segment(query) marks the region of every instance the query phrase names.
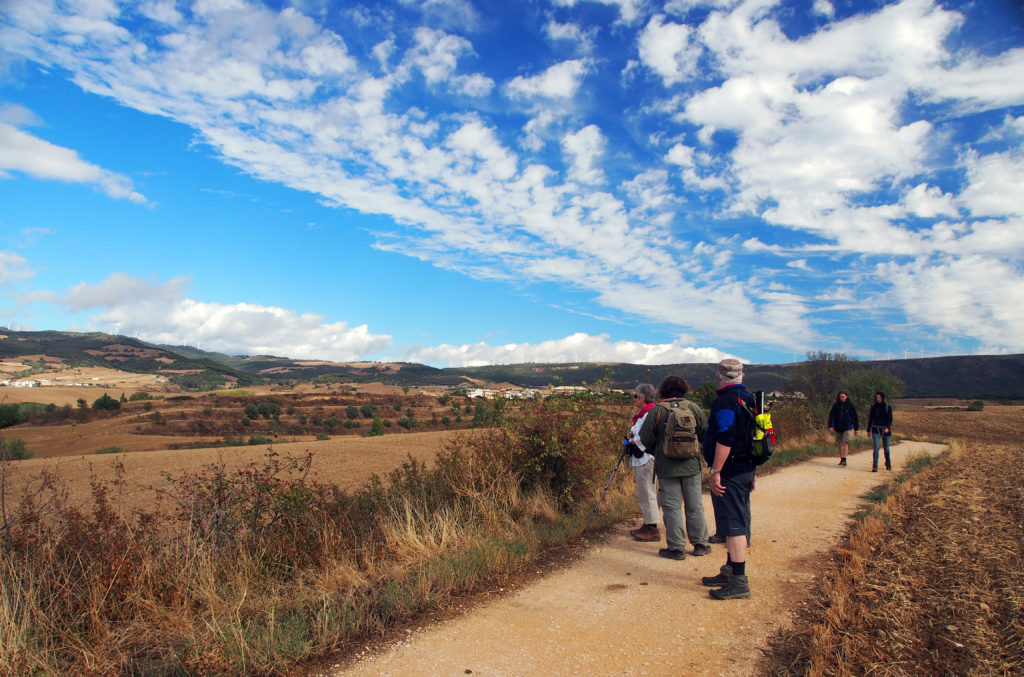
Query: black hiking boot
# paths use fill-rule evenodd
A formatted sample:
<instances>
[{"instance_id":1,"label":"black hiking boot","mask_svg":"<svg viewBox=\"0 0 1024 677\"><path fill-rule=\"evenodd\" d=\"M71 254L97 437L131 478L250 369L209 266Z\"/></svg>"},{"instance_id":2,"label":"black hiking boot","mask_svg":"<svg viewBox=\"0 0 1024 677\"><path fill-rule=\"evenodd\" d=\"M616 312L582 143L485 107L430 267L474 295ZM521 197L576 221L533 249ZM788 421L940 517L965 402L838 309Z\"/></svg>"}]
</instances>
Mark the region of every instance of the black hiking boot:
<instances>
[{"instance_id":1,"label":"black hiking boot","mask_svg":"<svg viewBox=\"0 0 1024 677\"><path fill-rule=\"evenodd\" d=\"M728 582L728 578L732 571L732 567L727 564L721 566L719 575L711 577L702 577L701 581L702 585L709 587L724 587Z\"/></svg>"},{"instance_id":2,"label":"black hiking boot","mask_svg":"<svg viewBox=\"0 0 1024 677\"><path fill-rule=\"evenodd\" d=\"M875 473L879 471L878 470L877 464L876 466L872 466L872 468L871 472Z\"/></svg>"},{"instance_id":3,"label":"black hiking boot","mask_svg":"<svg viewBox=\"0 0 1024 677\"><path fill-rule=\"evenodd\" d=\"M709 543L722 544L726 543L726 536L717 534L710 536L708 540Z\"/></svg>"},{"instance_id":4,"label":"black hiking boot","mask_svg":"<svg viewBox=\"0 0 1024 677\"><path fill-rule=\"evenodd\" d=\"M702 556L710 554L712 550L709 544L698 544L700 543L694 545L692 554L695 556Z\"/></svg>"},{"instance_id":5,"label":"black hiking boot","mask_svg":"<svg viewBox=\"0 0 1024 677\"><path fill-rule=\"evenodd\" d=\"M847 466L847 459L845 458L841 458L838 464L839 466L843 466L843 467Z\"/></svg>"},{"instance_id":6,"label":"black hiking boot","mask_svg":"<svg viewBox=\"0 0 1024 677\"><path fill-rule=\"evenodd\" d=\"M664 548L659 550L659 556L671 559L678 560L683 560L686 556L684 551L679 549L669 548Z\"/></svg>"},{"instance_id":7,"label":"black hiking boot","mask_svg":"<svg viewBox=\"0 0 1024 677\"><path fill-rule=\"evenodd\" d=\"M719 600L746 598L750 597L750 589L747 575L737 576L730 573L726 584L722 588L709 590L709 595L713 598Z\"/></svg>"}]
</instances>

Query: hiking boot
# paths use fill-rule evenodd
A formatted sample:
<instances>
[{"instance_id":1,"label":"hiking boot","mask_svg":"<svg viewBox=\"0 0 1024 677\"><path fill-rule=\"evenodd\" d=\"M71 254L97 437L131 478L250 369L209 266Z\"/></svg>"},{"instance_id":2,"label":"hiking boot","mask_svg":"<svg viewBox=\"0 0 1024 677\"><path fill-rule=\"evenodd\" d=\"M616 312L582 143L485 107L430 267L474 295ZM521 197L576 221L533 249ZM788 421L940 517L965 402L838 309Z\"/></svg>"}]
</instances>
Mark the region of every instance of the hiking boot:
<instances>
[{"instance_id":1,"label":"hiking boot","mask_svg":"<svg viewBox=\"0 0 1024 677\"><path fill-rule=\"evenodd\" d=\"M727 564L720 567L720 572L718 575L711 577L702 577L701 582L704 586L711 587L724 587L728 582L728 578L732 571L732 567Z\"/></svg>"},{"instance_id":2,"label":"hiking boot","mask_svg":"<svg viewBox=\"0 0 1024 677\"><path fill-rule=\"evenodd\" d=\"M703 556L711 553L712 550L709 544L694 544L692 555L697 556Z\"/></svg>"},{"instance_id":3,"label":"hiking boot","mask_svg":"<svg viewBox=\"0 0 1024 677\"><path fill-rule=\"evenodd\" d=\"M885 469L891 471L892 469L892 467L890 463L886 463Z\"/></svg>"},{"instance_id":4,"label":"hiking boot","mask_svg":"<svg viewBox=\"0 0 1024 677\"><path fill-rule=\"evenodd\" d=\"M726 537L723 535L716 534L711 536L708 540L709 543L722 544L726 543Z\"/></svg>"},{"instance_id":5,"label":"hiking boot","mask_svg":"<svg viewBox=\"0 0 1024 677\"><path fill-rule=\"evenodd\" d=\"M843 466L843 467L847 466L847 459L845 458L841 458L838 464L839 466Z\"/></svg>"},{"instance_id":6,"label":"hiking boot","mask_svg":"<svg viewBox=\"0 0 1024 677\"><path fill-rule=\"evenodd\" d=\"M659 556L675 560L683 560L686 556L683 550L671 548L664 548L659 550Z\"/></svg>"},{"instance_id":7,"label":"hiking boot","mask_svg":"<svg viewBox=\"0 0 1024 677\"><path fill-rule=\"evenodd\" d=\"M747 575L737 576L730 573L727 577L727 583L722 587L718 589L713 589L709 591L709 595L713 598L719 600L746 598L750 597L750 591L748 579Z\"/></svg>"},{"instance_id":8,"label":"hiking boot","mask_svg":"<svg viewBox=\"0 0 1024 677\"><path fill-rule=\"evenodd\" d=\"M876 466L872 466L872 468L871 472L875 473L878 472L878 467Z\"/></svg>"},{"instance_id":9,"label":"hiking boot","mask_svg":"<svg viewBox=\"0 0 1024 677\"><path fill-rule=\"evenodd\" d=\"M637 530L631 532L634 540L641 542L656 542L661 540L660 532L657 525L645 525Z\"/></svg>"}]
</instances>

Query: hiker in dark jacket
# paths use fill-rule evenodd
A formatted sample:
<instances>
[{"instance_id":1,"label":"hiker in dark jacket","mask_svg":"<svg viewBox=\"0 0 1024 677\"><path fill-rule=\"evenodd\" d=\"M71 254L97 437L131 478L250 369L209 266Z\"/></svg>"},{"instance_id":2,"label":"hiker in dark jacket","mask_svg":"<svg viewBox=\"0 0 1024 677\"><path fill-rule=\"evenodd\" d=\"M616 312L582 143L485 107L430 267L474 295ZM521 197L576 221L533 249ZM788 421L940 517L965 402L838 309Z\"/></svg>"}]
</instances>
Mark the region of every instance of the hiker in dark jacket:
<instances>
[{"instance_id":1,"label":"hiker in dark jacket","mask_svg":"<svg viewBox=\"0 0 1024 677\"><path fill-rule=\"evenodd\" d=\"M750 530L750 495L754 488L756 468L750 456L750 428L743 425L743 407L740 400L749 407L754 406L754 399L743 384L743 365L739 360L731 358L719 361L716 372L719 388L709 416L708 429L703 439L703 456L709 467L711 498L719 528L726 537L727 560L716 576L701 577L702 584L716 589L708 591L712 598L722 600L750 597L750 589L746 571L746 553Z\"/></svg>"},{"instance_id":2,"label":"hiker in dark jacket","mask_svg":"<svg viewBox=\"0 0 1024 677\"><path fill-rule=\"evenodd\" d=\"M867 429L872 436L873 444L873 457L872 472L878 472L879 447L884 445L885 468L891 470L890 442L892 419L893 421L892 408L885 400L885 394L880 391L875 393L875 401L870 410L867 425Z\"/></svg>"},{"instance_id":3,"label":"hiker in dark jacket","mask_svg":"<svg viewBox=\"0 0 1024 677\"><path fill-rule=\"evenodd\" d=\"M836 400L829 413L828 422L829 431L834 433L836 441L839 446L840 459L839 466L846 466L850 440L856 433L859 428L857 412L848 395L845 391L839 391Z\"/></svg>"}]
</instances>

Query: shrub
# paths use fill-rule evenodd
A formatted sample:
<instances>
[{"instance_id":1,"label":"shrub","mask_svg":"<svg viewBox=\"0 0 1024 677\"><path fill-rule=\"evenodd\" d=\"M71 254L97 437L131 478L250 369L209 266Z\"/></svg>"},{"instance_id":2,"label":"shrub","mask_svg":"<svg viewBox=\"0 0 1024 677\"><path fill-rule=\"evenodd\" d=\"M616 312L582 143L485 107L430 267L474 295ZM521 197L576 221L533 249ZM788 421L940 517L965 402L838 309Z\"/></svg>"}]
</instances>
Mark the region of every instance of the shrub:
<instances>
[{"instance_id":1,"label":"shrub","mask_svg":"<svg viewBox=\"0 0 1024 677\"><path fill-rule=\"evenodd\" d=\"M353 405L346 406L345 412L348 419L353 419L357 418L360 414L359 408Z\"/></svg>"},{"instance_id":2,"label":"shrub","mask_svg":"<svg viewBox=\"0 0 1024 677\"><path fill-rule=\"evenodd\" d=\"M384 428L383 422L380 416L375 416L370 429L369 436L382 436L384 433L383 427Z\"/></svg>"},{"instance_id":3,"label":"shrub","mask_svg":"<svg viewBox=\"0 0 1024 677\"><path fill-rule=\"evenodd\" d=\"M257 404L257 410L260 415L268 419L273 417L276 418L280 416L281 410L281 406L274 402L264 401Z\"/></svg>"},{"instance_id":4,"label":"shrub","mask_svg":"<svg viewBox=\"0 0 1024 677\"><path fill-rule=\"evenodd\" d=\"M259 415L259 411L257 405L254 403L249 403L245 405L244 410L246 418L251 419L257 418Z\"/></svg>"},{"instance_id":5,"label":"shrub","mask_svg":"<svg viewBox=\"0 0 1024 677\"><path fill-rule=\"evenodd\" d=\"M329 435L327 433L319 432L321 433L317 433L315 439L319 441L326 441L330 439Z\"/></svg>"},{"instance_id":6,"label":"shrub","mask_svg":"<svg viewBox=\"0 0 1024 677\"><path fill-rule=\"evenodd\" d=\"M0 461L21 460L27 459L33 457L33 452L27 449L24 439L17 437L7 439L0 438Z\"/></svg>"},{"instance_id":7,"label":"shrub","mask_svg":"<svg viewBox=\"0 0 1024 677\"><path fill-rule=\"evenodd\" d=\"M402 427L410 430L417 425L415 418L409 417L403 417L397 420L398 425Z\"/></svg>"},{"instance_id":8,"label":"shrub","mask_svg":"<svg viewBox=\"0 0 1024 677\"><path fill-rule=\"evenodd\" d=\"M360 411L363 417L369 419L374 417L375 411L373 404L365 403L360 407Z\"/></svg>"},{"instance_id":9,"label":"shrub","mask_svg":"<svg viewBox=\"0 0 1024 677\"><path fill-rule=\"evenodd\" d=\"M97 454L117 454L124 453L124 451L121 447L114 445L109 445L96 450L94 453Z\"/></svg>"},{"instance_id":10,"label":"shrub","mask_svg":"<svg viewBox=\"0 0 1024 677\"><path fill-rule=\"evenodd\" d=\"M145 392L136 392L128 397L129 402L149 400L151 397L149 393Z\"/></svg>"},{"instance_id":11,"label":"shrub","mask_svg":"<svg viewBox=\"0 0 1024 677\"><path fill-rule=\"evenodd\" d=\"M982 411L984 408L984 402L980 400L975 400L970 403L967 408L967 411Z\"/></svg>"},{"instance_id":12,"label":"shrub","mask_svg":"<svg viewBox=\"0 0 1024 677\"><path fill-rule=\"evenodd\" d=\"M95 400L92 405L92 409L97 410L114 411L118 411L122 404L117 400L104 393L101 397Z\"/></svg>"},{"instance_id":13,"label":"shrub","mask_svg":"<svg viewBox=\"0 0 1024 677\"><path fill-rule=\"evenodd\" d=\"M591 397L577 399L557 398L540 402L526 402L504 415L502 426L514 446L512 451L522 487L527 492L541 487L549 490L563 508L576 505L590 495L608 471L608 461L619 453L618 435L623 423L598 407Z\"/></svg>"},{"instance_id":14,"label":"shrub","mask_svg":"<svg viewBox=\"0 0 1024 677\"><path fill-rule=\"evenodd\" d=\"M0 404L0 428L3 428L15 425L23 421L20 407L16 404Z\"/></svg>"},{"instance_id":15,"label":"shrub","mask_svg":"<svg viewBox=\"0 0 1024 677\"><path fill-rule=\"evenodd\" d=\"M272 443L272 439L267 436L259 434L255 434L248 437L247 445L251 446L262 445L268 445Z\"/></svg>"}]
</instances>

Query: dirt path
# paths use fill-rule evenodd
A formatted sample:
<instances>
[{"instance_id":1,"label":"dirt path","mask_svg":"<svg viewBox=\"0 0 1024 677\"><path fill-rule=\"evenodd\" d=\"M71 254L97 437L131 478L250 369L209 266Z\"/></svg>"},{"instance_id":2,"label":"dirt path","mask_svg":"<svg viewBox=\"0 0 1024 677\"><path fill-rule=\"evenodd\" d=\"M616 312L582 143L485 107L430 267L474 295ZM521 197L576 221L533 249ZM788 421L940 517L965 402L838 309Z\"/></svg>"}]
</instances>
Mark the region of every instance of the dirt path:
<instances>
[{"instance_id":1,"label":"dirt path","mask_svg":"<svg viewBox=\"0 0 1024 677\"><path fill-rule=\"evenodd\" d=\"M582 560L498 601L475 608L459 618L409 633L407 639L379 652L371 646L360 661L344 670L337 668L331 676L480 675L484 676L598 674L750 675L768 636L790 619L819 574L821 557L843 534L866 491L890 477L888 472L870 473L871 450L851 455L847 469L838 467L834 458L814 459L759 479L753 498L753 541L747 564L753 594L750 599L719 602L710 599L699 577L715 574L726 558L724 546L715 545L710 556L673 561L656 556L660 544L634 542L627 534L629 524L590 551ZM894 468L900 471L911 451L941 452L943 445L909 442L893 447ZM705 513L713 527L709 498L705 497Z\"/></svg>"}]
</instances>

